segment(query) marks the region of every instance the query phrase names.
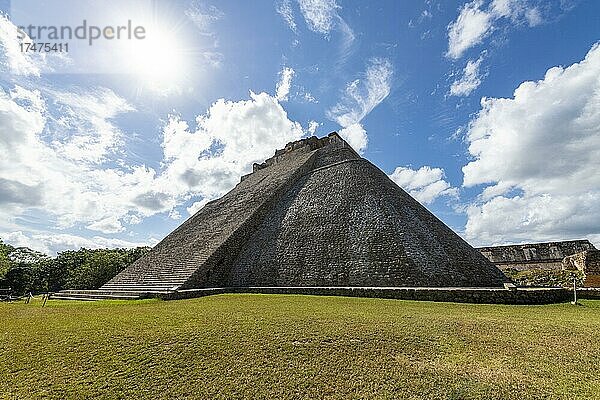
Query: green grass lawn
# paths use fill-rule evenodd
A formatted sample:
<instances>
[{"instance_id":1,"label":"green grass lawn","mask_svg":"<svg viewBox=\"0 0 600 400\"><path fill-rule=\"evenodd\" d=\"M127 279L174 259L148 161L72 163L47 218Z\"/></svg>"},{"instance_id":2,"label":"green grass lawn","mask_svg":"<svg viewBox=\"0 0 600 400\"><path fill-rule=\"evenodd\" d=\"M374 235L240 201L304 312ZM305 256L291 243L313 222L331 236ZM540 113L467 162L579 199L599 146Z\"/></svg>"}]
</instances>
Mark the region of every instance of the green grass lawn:
<instances>
[{"instance_id":1,"label":"green grass lawn","mask_svg":"<svg viewBox=\"0 0 600 400\"><path fill-rule=\"evenodd\" d=\"M160 300L91 303L50 301L44 309L39 302L0 304L0 398L13 399L44 398L65 399L99 398L164 399L197 398L344 398L479 399L600 398L600 301L583 301L582 305L516 306L480 305L331 297L268 295L220 295L197 299L166 302Z\"/></svg>"}]
</instances>

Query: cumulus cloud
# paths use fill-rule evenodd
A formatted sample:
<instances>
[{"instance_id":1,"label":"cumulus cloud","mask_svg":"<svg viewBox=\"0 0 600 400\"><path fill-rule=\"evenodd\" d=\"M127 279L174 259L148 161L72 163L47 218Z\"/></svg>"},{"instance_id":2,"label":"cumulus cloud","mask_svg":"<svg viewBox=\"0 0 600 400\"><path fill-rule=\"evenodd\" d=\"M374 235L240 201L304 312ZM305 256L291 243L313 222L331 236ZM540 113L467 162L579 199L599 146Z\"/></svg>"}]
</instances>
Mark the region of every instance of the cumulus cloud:
<instances>
[{"instance_id":1,"label":"cumulus cloud","mask_svg":"<svg viewBox=\"0 0 600 400\"><path fill-rule=\"evenodd\" d=\"M175 217L174 208L192 198L212 199L221 195L237 183L241 175L250 172L252 164L270 157L276 149L303 136L305 132L299 123L289 120L285 111L276 98L264 93L250 93L250 100L233 101L219 100L196 119L196 129L192 130L186 122L176 115L170 117L164 128L162 138L163 162L160 171L141 165L117 167L93 163L64 151L64 146L55 149L56 143L44 141L48 120L46 103L39 92L17 87L10 92L0 91L0 182L4 183L0 192L0 201L7 220L12 220L34 209L47 213L49 218L55 218L57 226L65 228L81 224L88 229L108 233L115 233L124 231L123 223L138 224L141 218L165 212ZM90 106L92 110L84 110L85 115L97 113L96 103L78 102ZM64 141L68 145L72 139L68 136ZM115 106L123 103L116 101Z\"/></svg>"},{"instance_id":2,"label":"cumulus cloud","mask_svg":"<svg viewBox=\"0 0 600 400\"><path fill-rule=\"evenodd\" d=\"M468 96L481 84L480 65L483 59L483 55L475 61L469 60L464 68L462 77L461 77L453 82L450 88L450 95L455 96Z\"/></svg>"},{"instance_id":3,"label":"cumulus cloud","mask_svg":"<svg viewBox=\"0 0 600 400\"><path fill-rule=\"evenodd\" d=\"M186 212L187 211L189 215L193 215L196 213L206 205L210 200L207 198L203 199L203 200L192 203L192 205L186 208Z\"/></svg>"},{"instance_id":4,"label":"cumulus cloud","mask_svg":"<svg viewBox=\"0 0 600 400\"><path fill-rule=\"evenodd\" d=\"M164 173L171 191L212 199L217 197L233 187L241 175L250 172L252 164L272 156L275 149L283 147L287 143L300 138L305 134L300 123L289 120L286 112L276 98L264 93L257 94L250 92L250 100L234 101L219 100L212 105L206 113L196 118L197 128L193 130L177 116L171 116L164 130L163 148L167 164Z\"/></svg>"},{"instance_id":5,"label":"cumulus cloud","mask_svg":"<svg viewBox=\"0 0 600 400\"><path fill-rule=\"evenodd\" d=\"M81 144L93 143L98 133L90 128L87 138L80 129L69 133L67 128L58 140L47 140L53 136L47 131L51 125L47 103L39 90L29 90L16 85L10 92L0 91L0 175L0 179L12 182L2 194L3 200L12 202L6 219L13 219L32 208L36 208L55 218L58 226L67 227L77 223L85 224L91 229L100 228L107 225L94 223L126 214L129 209L124 194L142 186L140 182L151 182L153 173L142 167L133 167L127 171L100 167L85 157L74 157L66 150L77 137ZM78 107L82 115L93 116L91 123L102 124L94 107L98 104L91 102L92 109L84 109L81 102ZM105 149L112 147L114 136L103 146L95 147L101 156ZM71 121L67 112L63 118L52 117L58 121ZM84 156L86 147L82 145L81 150ZM97 161L91 150L90 155ZM98 105L102 110L105 105Z\"/></svg>"},{"instance_id":6,"label":"cumulus cloud","mask_svg":"<svg viewBox=\"0 0 600 400\"><path fill-rule=\"evenodd\" d=\"M544 17L540 8L536 5L534 0L493 0L487 4L482 0L473 0L463 5L456 20L448 24L448 49L446 55L453 59L458 59L469 49L483 42L484 39L502 23L508 23L512 26L526 24L530 26L535 26L544 22Z\"/></svg>"},{"instance_id":7,"label":"cumulus cloud","mask_svg":"<svg viewBox=\"0 0 600 400\"><path fill-rule=\"evenodd\" d=\"M39 77L41 73L54 71L58 67L63 65L69 62L69 57L63 53L25 52L21 51L20 47L20 43L33 43L30 38L26 37L19 41L17 38L18 34L17 28L1 10L0 12L0 55L0 72L9 73L16 76L32 76Z\"/></svg>"},{"instance_id":8,"label":"cumulus cloud","mask_svg":"<svg viewBox=\"0 0 600 400\"><path fill-rule=\"evenodd\" d=\"M368 114L388 96L390 92L393 73L393 68L389 60L380 58L373 58L369 62L364 76L347 84L341 99L337 104L327 111L327 117L338 123L343 128L339 133L358 151L362 151L366 148L368 141L366 133L361 124L362 119Z\"/></svg>"},{"instance_id":9,"label":"cumulus cloud","mask_svg":"<svg viewBox=\"0 0 600 400\"><path fill-rule=\"evenodd\" d=\"M4 56L1 60L2 71L18 75L28 75L39 76L41 71L40 65L44 62L45 55L41 53L31 52L22 52L19 47L19 43L16 39L18 34L17 27L9 21L7 16L0 12L0 49Z\"/></svg>"},{"instance_id":10,"label":"cumulus cloud","mask_svg":"<svg viewBox=\"0 0 600 400\"><path fill-rule=\"evenodd\" d=\"M600 85L600 44L595 44L583 60L570 66L549 68L542 80L524 82L515 90L513 98L482 98L480 111L469 124L466 137L473 160L463 167L465 186L485 185L479 199L468 208L467 237L485 243L531 240L567 239L600 234L600 174Z\"/></svg>"},{"instance_id":11,"label":"cumulus cloud","mask_svg":"<svg viewBox=\"0 0 600 400\"><path fill-rule=\"evenodd\" d=\"M0 230L8 233L20 231L19 221L42 217L60 229L74 228L107 233L122 233L128 225L138 224L146 217L162 213L178 218L177 207L195 199L210 199L220 196L238 182L241 175L250 171L253 163L271 156L274 150L305 135L300 123L289 120L278 99L265 93L250 94L250 99L238 101L217 100L207 111L196 118L194 130L178 116L171 116L165 124L161 144L163 159L158 169L130 163L123 156L123 134L114 121L120 114L135 112L134 108L125 99L108 89L70 87L69 91L57 89L36 81L37 90L17 85L10 89L0 88L0 205Z\"/></svg>"},{"instance_id":12,"label":"cumulus cloud","mask_svg":"<svg viewBox=\"0 0 600 400\"><path fill-rule=\"evenodd\" d=\"M122 132L111 121L120 114L136 110L125 99L119 96L109 89L101 87L84 90L63 91L51 90L45 90L48 96L61 110L60 118L52 120L48 128L50 133L54 138L53 147L70 159L94 163L100 163L106 160L108 155L122 144Z\"/></svg>"},{"instance_id":13,"label":"cumulus cloud","mask_svg":"<svg viewBox=\"0 0 600 400\"><path fill-rule=\"evenodd\" d=\"M432 168L428 166L424 166L416 170L406 167L397 167L389 177L399 186L409 193L413 197L418 201L424 204L430 204L440 197L445 196L454 198L458 196L458 189L451 186L448 182L444 180L445 175L443 169L437 168Z\"/></svg>"},{"instance_id":14,"label":"cumulus cloud","mask_svg":"<svg viewBox=\"0 0 600 400\"><path fill-rule=\"evenodd\" d=\"M313 136L318 128L321 124L313 120L309 121L309 122L307 131L309 135Z\"/></svg>"},{"instance_id":15,"label":"cumulus cloud","mask_svg":"<svg viewBox=\"0 0 600 400\"><path fill-rule=\"evenodd\" d=\"M250 93L249 99L234 101L219 99L197 117L192 126L175 114L165 122L161 137L162 162L155 168L129 162L123 149L125 133L118 128L115 119L121 115L136 112L127 100L105 87L83 88L72 86L67 90L60 90L40 81L24 81L24 85L13 85L12 89L0 87L0 230L6 238L23 241L29 240L31 247L46 251L77 243L91 247L111 244L97 237L86 239L66 234L34 233L21 225L22 221L43 218L58 229L80 229L87 235L86 230L111 234L124 232L128 225L140 224L144 218L161 213L175 219L180 218L178 207L195 201L188 211L192 211L209 200L220 196L239 182L240 176L251 171L252 164L272 156L275 150L303 136L305 132L300 123L290 120L277 98L265 93ZM293 70L284 70L283 85L278 88L279 96L285 97ZM61 238L60 245L52 241L52 237ZM7 65L7 53L0 58Z\"/></svg>"},{"instance_id":16,"label":"cumulus cloud","mask_svg":"<svg viewBox=\"0 0 600 400\"><path fill-rule=\"evenodd\" d=\"M356 123L343 128L338 132L340 136L346 140L357 152L362 153L366 148L368 143L368 139L367 134L363 126L359 123Z\"/></svg>"},{"instance_id":17,"label":"cumulus cloud","mask_svg":"<svg viewBox=\"0 0 600 400\"><path fill-rule=\"evenodd\" d=\"M292 79L295 73L295 71L290 67L285 67L280 71L279 76L280 78L276 85L276 99L280 101L287 101L289 93L291 86Z\"/></svg>"},{"instance_id":18,"label":"cumulus cloud","mask_svg":"<svg viewBox=\"0 0 600 400\"><path fill-rule=\"evenodd\" d=\"M116 233L121 232L125 230L118 218L115 216L111 216L101 220L95 221L88 225L87 228L92 230L99 231L105 233Z\"/></svg>"}]
</instances>

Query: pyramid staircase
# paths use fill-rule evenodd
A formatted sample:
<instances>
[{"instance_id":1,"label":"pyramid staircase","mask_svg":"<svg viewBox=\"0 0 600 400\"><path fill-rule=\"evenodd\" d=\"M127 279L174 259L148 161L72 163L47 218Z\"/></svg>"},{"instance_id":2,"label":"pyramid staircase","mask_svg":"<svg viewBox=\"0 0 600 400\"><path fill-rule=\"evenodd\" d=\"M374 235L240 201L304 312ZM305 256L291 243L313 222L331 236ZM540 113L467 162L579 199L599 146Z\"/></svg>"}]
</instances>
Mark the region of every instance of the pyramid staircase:
<instances>
[{"instance_id":1,"label":"pyramid staircase","mask_svg":"<svg viewBox=\"0 0 600 400\"><path fill-rule=\"evenodd\" d=\"M178 290L193 287L196 281L203 278L216 264L222 263L228 254L234 254L236 249L247 240L252 233L252 229L280 197L303 175L310 171L313 167L316 150L337 139L339 143L348 146L336 135L321 141L315 137L288 144L285 149L277 151L275 156L261 164L255 164L252 173L243 177L240 183L231 191L221 198L209 203L154 247L151 252L125 269L98 290L64 290L52 295L51 299L70 300L136 299L162 296ZM294 151L293 157L288 156L290 151Z\"/></svg>"}]
</instances>

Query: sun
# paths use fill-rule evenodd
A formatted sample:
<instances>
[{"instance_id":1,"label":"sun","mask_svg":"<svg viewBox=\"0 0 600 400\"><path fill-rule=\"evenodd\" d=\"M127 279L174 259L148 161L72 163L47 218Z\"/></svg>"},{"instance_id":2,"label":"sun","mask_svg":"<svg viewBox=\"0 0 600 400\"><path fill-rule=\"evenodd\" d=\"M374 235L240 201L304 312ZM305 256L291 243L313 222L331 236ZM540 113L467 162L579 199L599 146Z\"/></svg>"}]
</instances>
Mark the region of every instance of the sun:
<instances>
[{"instance_id":1,"label":"sun","mask_svg":"<svg viewBox=\"0 0 600 400\"><path fill-rule=\"evenodd\" d=\"M187 62L184 49L181 44L181 40L177 38L173 32L158 25L153 25L146 28L147 34L145 38L137 41L129 46L125 56L129 63L129 70L145 80L159 84L173 83L179 81L185 72Z\"/></svg>"}]
</instances>

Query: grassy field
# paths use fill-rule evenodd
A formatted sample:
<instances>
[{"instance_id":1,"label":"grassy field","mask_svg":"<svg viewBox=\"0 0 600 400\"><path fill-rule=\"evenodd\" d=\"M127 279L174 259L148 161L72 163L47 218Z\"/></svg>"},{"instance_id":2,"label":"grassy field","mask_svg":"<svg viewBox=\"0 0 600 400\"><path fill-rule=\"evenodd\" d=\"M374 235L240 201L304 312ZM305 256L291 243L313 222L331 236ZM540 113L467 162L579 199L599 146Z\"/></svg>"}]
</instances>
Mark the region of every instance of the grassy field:
<instances>
[{"instance_id":1,"label":"grassy field","mask_svg":"<svg viewBox=\"0 0 600 400\"><path fill-rule=\"evenodd\" d=\"M333 297L266 295L221 295L199 299L164 302L159 300L91 303L50 301L44 309L40 304L0 304L0 398L13 399L43 398L64 399L100 398L163 399L198 398L343 398L472 399L600 398L600 301L584 301L582 305L518 306L476 305Z\"/></svg>"}]
</instances>

